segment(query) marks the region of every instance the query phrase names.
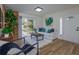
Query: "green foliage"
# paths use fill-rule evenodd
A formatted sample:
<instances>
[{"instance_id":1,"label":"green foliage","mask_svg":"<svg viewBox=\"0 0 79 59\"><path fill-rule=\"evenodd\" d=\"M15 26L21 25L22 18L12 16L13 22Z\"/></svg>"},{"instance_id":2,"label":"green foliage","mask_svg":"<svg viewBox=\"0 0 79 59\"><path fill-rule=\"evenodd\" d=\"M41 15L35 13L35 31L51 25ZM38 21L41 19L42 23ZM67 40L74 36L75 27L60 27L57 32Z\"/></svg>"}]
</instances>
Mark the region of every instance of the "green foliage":
<instances>
[{"instance_id":1,"label":"green foliage","mask_svg":"<svg viewBox=\"0 0 79 59\"><path fill-rule=\"evenodd\" d=\"M7 34L12 32L12 28L8 27L4 27L6 28L3 28L2 32L3 34Z\"/></svg>"},{"instance_id":2,"label":"green foliage","mask_svg":"<svg viewBox=\"0 0 79 59\"><path fill-rule=\"evenodd\" d=\"M8 18L13 16L13 10L12 9L8 9L5 16Z\"/></svg>"},{"instance_id":3,"label":"green foliage","mask_svg":"<svg viewBox=\"0 0 79 59\"><path fill-rule=\"evenodd\" d=\"M16 15L15 17L14 13L12 9L8 9L5 15L6 19L6 20L9 24L16 25Z\"/></svg>"},{"instance_id":4,"label":"green foliage","mask_svg":"<svg viewBox=\"0 0 79 59\"><path fill-rule=\"evenodd\" d=\"M29 25L29 27L32 31L33 29L33 25Z\"/></svg>"},{"instance_id":5,"label":"green foliage","mask_svg":"<svg viewBox=\"0 0 79 59\"><path fill-rule=\"evenodd\" d=\"M29 27L32 32L33 28L33 20L29 20L30 22L30 23Z\"/></svg>"},{"instance_id":6,"label":"green foliage","mask_svg":"<svg viewBox=\"0 0 79 59\"><path fill-rule=\"evenodd\" d=\"M47 26L52 24L53 20L53 18L49 17L50 18L46 19L46 24Z\"/></svg>"},{"instance_id":7,"label":"green foliage","mask_svg":"<svg viewBox=\"0 0 79 59\"><path fill-rule=\"evenodd\" d=\"M17 25L16 24L16 19L17 19L15 15L14 14L14 13L12 9L8 9L6 12L5 17L5 21L8 23L7 26L6 26L3 28L2 33L7 34L12 32L13 26Z\"/></svg>"}]
</instances>

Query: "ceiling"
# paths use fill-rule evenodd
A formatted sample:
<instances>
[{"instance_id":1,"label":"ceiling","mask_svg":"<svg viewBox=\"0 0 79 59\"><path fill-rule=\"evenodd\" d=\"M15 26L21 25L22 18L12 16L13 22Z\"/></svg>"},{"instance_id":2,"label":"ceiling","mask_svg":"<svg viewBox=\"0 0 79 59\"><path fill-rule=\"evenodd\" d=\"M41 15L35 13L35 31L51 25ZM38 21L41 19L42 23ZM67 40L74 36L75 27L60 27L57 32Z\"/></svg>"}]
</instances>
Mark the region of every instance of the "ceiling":
<instances>
[{"instance_id":1,"label":"ceiling","mask_svg":"<svg viewBox=\"0 0 79 59\"><path fill-rule=\"evenodd\" d=\"M23 13L31 15L43 16L48 14L62 11L73 8L78 7L79 7L79 5L77 4L6 4L6 7L11 8L20 12ZM35 9L36 7L40 7L44 9L43 10L42 12L38 12L34 11L34 7Z\"/></svg>"}]
</instances>

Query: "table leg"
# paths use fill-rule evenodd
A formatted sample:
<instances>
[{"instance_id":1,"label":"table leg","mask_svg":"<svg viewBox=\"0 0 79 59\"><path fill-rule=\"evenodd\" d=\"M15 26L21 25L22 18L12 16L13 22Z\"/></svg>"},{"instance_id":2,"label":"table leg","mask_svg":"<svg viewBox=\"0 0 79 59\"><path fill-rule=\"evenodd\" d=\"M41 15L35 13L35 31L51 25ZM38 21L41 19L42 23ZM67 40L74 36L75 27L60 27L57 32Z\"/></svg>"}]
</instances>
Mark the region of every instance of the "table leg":
<instances>
[{"instance_id":1,"label":"table leg","mask_svg":"<svg viewBox=\"0 0 79 59\"><path fill-rule=\"evenodd\" d=\"M39 55L39 44L38 37L36 37L37 43L37 55Z\"/></svg>"},{"instance_id":2,"label":"table leg","mask_svg":"<svg viewBox=\"0 0 79 59\"><path fill-rule=\"evenodd\" d=\"M25 37L24 39L24 45L25 43Z\"/></svg>"},{"instance_id":3,"label":"table leg","mask_svg":"<svg viewBox=\"0 0 79 59\"><path fill-rule=\"evenodd\" d=\"M31 38L32 40L32 36L31 34Z\"/></svg>"}]
</instances>

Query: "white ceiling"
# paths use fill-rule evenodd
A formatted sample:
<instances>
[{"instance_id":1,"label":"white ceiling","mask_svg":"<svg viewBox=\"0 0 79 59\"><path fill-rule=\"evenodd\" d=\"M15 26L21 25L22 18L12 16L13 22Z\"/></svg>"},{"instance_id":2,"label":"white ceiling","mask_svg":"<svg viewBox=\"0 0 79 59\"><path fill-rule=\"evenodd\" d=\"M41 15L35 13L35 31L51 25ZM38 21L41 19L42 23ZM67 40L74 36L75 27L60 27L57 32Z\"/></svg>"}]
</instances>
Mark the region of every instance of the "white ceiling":
<instances>
[{"instance_id":1,"label":"white ceiling","mask_svg":"<svg viewBox=\"0 0 79 59\"><path fill-rule=\"evenodd\" d=\"M79 7L79 5L77 4L7 4L6 6L13 9L18 11L24 13L31 15L43 16L48 14L62 11L73 8L78 7ZM44 9L43 10L43 11L39 13L39 12L34 11L34 8L38 7L38 6Z\"/></svg>"}]
</instances>

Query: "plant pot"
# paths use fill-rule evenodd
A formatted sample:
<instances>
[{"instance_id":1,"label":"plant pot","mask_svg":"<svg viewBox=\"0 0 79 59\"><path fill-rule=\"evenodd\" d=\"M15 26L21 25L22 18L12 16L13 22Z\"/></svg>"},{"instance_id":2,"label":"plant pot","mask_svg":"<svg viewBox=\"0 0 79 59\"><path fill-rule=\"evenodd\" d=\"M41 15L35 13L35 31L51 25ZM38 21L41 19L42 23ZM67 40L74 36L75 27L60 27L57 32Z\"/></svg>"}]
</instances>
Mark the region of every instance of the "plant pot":
<instances>
[{"instance_id":1,"label":"plant pot","mask_svg":"<svg viewBox=\"0 0 79 59\"><path fill-rule=\"evenodd\" d=\"M0 29L0 38L2 35L2 29Z\"/></svg>"},{"instance_id":2,"label":"plant pot","mask_svg":"<svg viewBox=\"0 0 79 59\"><path fill-rule=\"evenodd\" d=\"M7 38L9 37L9 34L5 34L4 37Z\"/></svg>"}]
</instances>

